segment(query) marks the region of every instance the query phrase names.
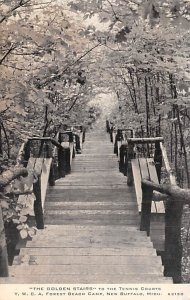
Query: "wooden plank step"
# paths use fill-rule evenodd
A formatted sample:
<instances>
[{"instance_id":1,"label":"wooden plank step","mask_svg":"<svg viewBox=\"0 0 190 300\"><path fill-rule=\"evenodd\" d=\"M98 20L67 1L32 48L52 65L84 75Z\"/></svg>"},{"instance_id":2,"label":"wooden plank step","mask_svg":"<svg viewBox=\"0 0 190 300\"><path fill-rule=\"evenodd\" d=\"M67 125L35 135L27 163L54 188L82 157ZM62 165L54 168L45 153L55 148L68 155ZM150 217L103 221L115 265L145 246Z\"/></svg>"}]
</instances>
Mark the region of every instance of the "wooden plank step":
<instances>
[{"instance_id":1,"label":"wooden plank step","mask_svg":"<svg viewBox=\"0 0 190 300\"><path fill-rule=\"evenodd\" d=\"M41 274L40 276L32 275L28 276L26 273L24 276L22 275L14 277L12 276L8 278L0 278L0 283L3 284L15 284L13 283L20 284L64 284L120 284L159 284L169 284L173 283L172 279L164 277L160 275L152 274L151 275L137 274L133 275L133 274L127 275L129 274L115 274L114 276L109 274L104 275L100 274L96 276L92 274L85 275L81 274L80 275L76 274L68 275L70 274L64 275L48 274L45 275Z\"/></svg>"},{"instance_id":2,"label":"wooden plank step","mask_svg":"<svg viewBox=\"0 0 190 300\"><path fill-rule=\"evenodd\" d=\"M95 139L94 141L90 141L86 140L84 144L84 148L87 149L92 148L94 149L103 148L107 149L105 148L113 148L113 144L111 143L107 140L107 141L102 137L101 136L98 140L95 136L94 138Z\"/></svg>"},{"instance_id":3,"label":"wooden plank step","mask_svg":"<svg viewBox=\"0 0 190 300\"><path fill-rule=\"evenodd\" d=\"M29 256L19 256L15 257L14 261L14 265L69 265L73 264L76 265L83 265L85 268L85 265L138 265L142 265L142 267L145 263L147 266L151 266L153 264L161 264L161 258L157 256L118 256L116 260L114 256L69 256L65 257L61 255L53 256L47 255L41 256L35 255L37 256L31 255Z\"/></svg>"},{"instance_id":4,"label":"wooden plank step","mask_svg":"<svg viewBox=\"0 0 190 300\"><path fill-rule=\"evenodd\" d=\"M32 274L33 275L35 274L39 276L43 274L45 275L49 274L53 275L55 274L59 275L63 274L72 275L84 275L88 276L90 274L98 274L96 275L102 274L107 275L114 274L112 275L121 274L148 274L152 274L163 275L163 267L159 265L154 266L154 265L147 266L145 265L88 265L77 265L74 264L70 265L31 265L30 267L26 266L19 265L15 265L11 267L10 274L18 276L19 274L25 276Z\"/></svg>"},{"instance_id":5,"label":"wooden plank step","mask_svg":"<svg viewBox=\"0 0 190 300\"><path fill-rule=\"evenodd\" d=\"M133 193L133 189L132 189L125 185L121 185L123 186L120 186L120 190L115 190L111 187L108 187L98 191L96 188L87 190L84 191L83 188L78 188L78 191L73 191L68 187L66 190L64 186L63 189L63 193L67 194L76 195L81 192L81 194L85 195L86 194L92 195L96 195L97 197L107 195L109 194L111 198L112 197L117 197L123 193L125 193L132 196L134 199L135 197L135 195ZM51 194L59 193L61 188L61 187L56 185L56 186L48 188L48 196L53 195ZM57 184L57 181L56 182Z\"/></svg>"},{"instance_id":6,"label":"wooden plank step","mask_svg":"<svg viewBox=\"0 0 190 300\"><path fill-rule=\"evenodd\" d=\"M82 173L81 171L81 174L76 173L72 174L70 174L64 178L58 180L57 182L60 182L68 180L71 181L78 180L76 181L89 179L93 180L98 177L99 178L101 178L103 180L109 180L113 178L116 180L124 180L125 178L121 173L116 175L113 174L109 172L110 173L99 172L87 174L86 172ZM126 183L126 180L125 181Z\"/></svg>"},{"instance_id":7,"label":"wooden plank step","mask_svg":"<svg viewBox=\"0 0 190 300\"><path fill-rule=\"evenodd\" d=\"M63 210L79 210L77 209L86 210L102 210L100 209L108 210L112 210L110 209L117 210L128 210L132 209L137 210L137 206L135 202L126 202L126 201L114 203L110 201L98 202L100 201L94 202L96 201L90 202L79 202L81 201L75 202L57 202L54 201L50 202L46 202L45 207L46 212L48 210L46 209L54 210L58 209Z\"/></svg>"},{"instance_id":8,"label":"wooden plank step","mask_svg":"<svg viewBox=\"0 0 190 300\"><path fill-rule=\"evenodd\" d=\"M82 171L83 172L85 172L89 174L95 171L98 172L96 171L100 171L104 172L105 170L105 168L95 169L97 170L93 169L84 168L81 170L72 168L72 171L76 173L78 173ZM113 168L112 170L117 170L117 168Z\"/></svg>"},{"instance_id":9,"label":"wooden plank step","mask_svg":"<svg viewBox=\"0 0 190 300\"><path fill-rule=\"evenodd\" d=\"M84 236L84 232L80 233L76 233L72 232L68 234L67 233L60 235L57 236L57 239L61 245L64 245L64 243L70 243L71 239L74 243L81 242L81 241L85 243L95 243L93 244L100 243L104 243L113 241L113 246L117 243L122 243L127 244L128 242L133 243L138 242L136 243L146 242L147 240L147 246L150 242L150 238L146 236L142 235L142 236L133 232L131 232L115 235L116 234L112 235L111 234L107 235L103 234L94 235L94 233L89 233ZM48 231L48 234L39 235L39 234L33 237L32 241L28 242L30 246L36 244L39 240L40 245L42 243L41 238L43 238L43 242L47 243L49 240L49 244L50 242L55 240L55 236L52 234L50 235Z\"/></svg>"},{"instance_id":10,"label":"wooden plank step","mask_svg":"<svg viewBox=\"0 0 190 300\"><path fill-rule=\"evenodd\" d=\"M49 248L53 247L62 248L69 248L73 247L78 248L87 248L91 247L102 248L102 247L109 248L128 248L137 246L141 247L145 247L149 248L153 247L152 242L135 239L131 241L124 239L123 240L119 239L114 241L112 240L105 240L98 238L87 238L82 239L80 238L75 238L74 242L72 238L65 238L57 240L55 238L47 239L44 238L44 240L29 241L26 245L26 248L31 248L29 247L36 248L44 247Z\"/></svg>"},{"instance_id":11,"label":"wooden plank step","mask_svg":"<svg viewBox=\"0 0 190 300\"><path fill-rule=\"evenodd\" d=\"M75 156L75 161L90 161L94 160L99 161L106 161L107 163L112 162L116 162L118 161L118 157L112 151L106 151L109 153L102 153L101 155L101 149L98 150L97 154L93 154L93 156L90 152L90 150L87 151L89 151L88 153L84 153L84 148L82 154ZM92 155L87 155L90 153Z\"/></svg>"},{"instance_id":12,"label":"wooden plank step","mask_svg":"<svg viewBox=\"0 0 190 300\"><path fill-rule=\"evenodd\" d=\"M122 189L126 191L128 190L126 186L124 185L126 184L110 184L109 186L107 185L102 185L104 184L100 185L92 184L87 186L83 185L74 186L66 185L56 185L56 192L59 189L75 189L79 190L80 189L84 190L91 189L102 189L106 190L115 189L120 189L120 190ZM49 189L50 191L50 188Z\"/></svg>"},{"instance_id":13,"label":"wooden plank step","mask_svg":"<svg viewBox=\"0 0 190 300\"><path fill-rule=\"evenodd\" d=\"M74 239L79 237L81 238L84 236L88 236L88 238L92 240L93 239L95 235L95 231L83 231L85 230L79 231L75 231L77 232L67 230L67 231L62 232L60 231L56 234L55 230L47 231L46 230L43 232L37 232L36 236L34 236L32 241L36 241L36 240L44 238L47 239L51 239L51 237L56 235L57 239L63 239L66 237L72 237L74 241ZM138 232L130 231L126 232L122 231L124 232L115 231L113 232L106 230L108 231L99 231L96 235L96 239L98 238L107 240L111 240L111 238L114 239L116 235L117 236L121 238L125 238L131 241L132 240L134 240L134 236L135 234L135 238L143 241L146 237L147 238L146 234L144 231L142 235Z\"/></svg>"},{"instance_id":14,"label":"wooden plank step","mask_svg":"<svg viewBox=\"0 0 190 300\"><path fill-rule=\"evenodd\" d=\"M123 187L119 189L106 188L102 189L93 188L89 189L80 189L80 188L73 190L75 189L63 188L59 187L58 189L56 188L49 188L48 190L48 194L46 200L51 199L59 199L60 197L66 201L73 201L81 199L83 201L96 201L98 198L98 201L113 201L111 200L118 202L125 200L127 202L136 202L135 198L136 199L134 194L132 194L131 190L125 187Z\"/></svg>"},{"instance_id":15,"label":"wooden plank step","mask_svg":"<svg viewBox=\"0 0 190 300\"><path fill-rule=\"evenodd\" d=\"M85 160L84 161L99 160L106 161L104 160L111 161L109 160L113 161L118 162L118 158L114 153L112 154L108 153L110 154L104 154L106 153L102 154L100 153L94 154L89 154L87 153L85 154L81 153L83 154L78 155L75 157L75 161L79 160L81 161Z\"/></svg>"},{"instance_id":16,"label":"wooden plank step","mask_svg":"<svg viewBox=\"0 0 190 300\"><path fill-rule=\"evenodd\" d=\"M127 228L127 230L125 229L120 229L120 227L127 227L125 226L117 226L119 225L111 226L88 226L68 225L46 225L44 230L38 230L36 234L36 235L41 237L46 236L57 235L57 237L62 236L87 236L91 235L95 236L106 236L104 235L111 236L123 236L128 238L131 236L129 235L138 236L143 236L147 238L146 232L142 231L141 233L137 228L137 227L132 226Z\"/></svg>"},{"instance_id":17,"label":"wooden plank step","mask_svg":"<svg viewBox=\"0 0 190 300\"><path fill-rule=\"evenodd\" d=\"M92 178L95 177L100 176L106 179L106 178L110 178L115 177L113 178L118 178L122 179L125 178L123 174L122 173L118 173L118 170L112 171L110 174L110 171L106 171L107 170L103 171L99 171L101 172L97 171L96 173L91 173L88 175ZM76 173L72 173L68 174L65 178L61 179L60 180L72 178L77 178L75 179L79 178L79 179L88 177L88 176L85 171L84 174L81 170L81 174Z\"/></svg>"},{"instance_id":18,"label":"wooden plank step","mask_svg":"<svg viewBox=\"0 0 190 300\"><path fill-rule=\"evenodd\" d=\"M95 176L99 175L104 176L114 176L121 177L125 176L123 174L118 172L118 168L114 169L116 170L112 170L112 172L110 175L110 171L106 169L103 171L97 171L96 174L90 174L91 176ZM80 177L80 175L77 173L72 172L66 176L68 177L66 178L73 177ZM87 176L86 175L86 173L83 173L81 170L81 176Z\"/></svg>"},{"instance_id":19,"label":"wooden plank step","mask_svg":"<svg viewBox=\"0 0 190 300\"><path fill-rule=\"evenodd\" d=\"M102 158L100 159L108 159L111 160L109 159L113 160L112 159L116 161L118 161L117 155L116 157L114 153L113 154L109 153L105 154L107 153L99 153L95 154L87 153L84 154L83 152L75 158L77 158L77 160L80 159L86 159L84 158L90 159L94 159L94 158L98 159Z\"/></svg>"},{"instance_id":20,"label":"wooden plank step","mask_svg":"<svg viewBox=\"0 0 190 300\"><path fill-rule=\"evenodd\" d=\"M78 181L76 180L70 181L66 180L61 182L56 183L56 186L88 186L99 185L103 186L104 185L108 186L117 185L121 186L122 184L125 188L126 183L127 184L124 180L123 182L118 180L110 180L102 181L100 177L99 181L98 179L94 180L90 180L90 179L85 181L85 180Z\"/></svg>"},{"instance_id":21,"label":"wooden plank step","mask_svg":"<svg viewBox=\"0 0 190 300\"><path fill-rule=\"evenodd\" d=\"M135 219L131 220L125 220L127 219L121 220L121 218L114 219L112 218L106 220L104 219L94 219L96 220L88 219L77 219L75 218L66 220L64 219L52 219L52 216L46 216L45 219L45 223L51 225L70 225L68 224L74 225L72 224L81 225L122 225L131 226L138 225L139 227L139 221Z\"/></svg>"},{"instance_id":22,"label":"wooden plank step","mask_svg":"<svg viewBox=\"0 0 190 300\"><path fill-rule=\"evenodd\" d=\"M108 167L107 165L103 164L93 164L95 165L91 164L74 164L73 162L72 167L72 172L76 172L79 171L81 172L90 171L88 172L93 171L100 171L111 170L109 171L113 170L117 170L117 166L113 165Z\"/></svg>"},{"instance_id":23,"label":"wooden plank step","mask_svg":"<svg viewBox=\"0 0 190 300\"><path fill-rule=\"evenodd\" d=\"M67 195L60 193L58 194L53 194L46 199L46 204L50 202L50 201L55 202L74 202L93 202L91 203L95 202L96 198L96 195L81 195L79 194L75 199L74 195L70 194L71 195ZM118 198L109 195L105 195L105 196L100 195L99 200L99 201L104 202L110 202L110 200L113 200L115 204L125 201L126 204L130 204L133 205L133 203L136 207L135 199L132 198L127 195L127 193L122 195L121 194Z\"/></svg>"},{"instance_id":24,"label":"wooden plank step","mask_svg":"<svg viewBox=\"0 0 190 300\"><path fill-rule=\"evenodd\" d=\"M106 175L99 173L90 173L89 175L85 173L81 174L81 177L77 172L77 176L76 174L72 174L71 176L66 176L66 177L59 180L58 182L71 181L78 181L95 180L100 180L101 177L101 180L108 181L112 180L113 181L124 181L126 184L126 177L118 175L119 176L113 176L113 174L112 173L108 175L107 173Z\"/></svg>"},{"instance_id":25,"label":"wooden plank step","mask_svg":"<svg viewBox=\"0 0 190 300\"><path fill-rule=\"evenodd\" d=\"M57 236L62 235L68 235L66 236L72 235L70 236L76 235L80 235L84 236L89 234L104 235L113 235L111 236L120 235L129 235L131 234L143 236L147 236L145 231L139 231L138 227L136 226L130 226L128 227L120 225L108 225L110 226L102 225L98 226L94 225L76 225L72 224L74 225L46 225L44 229L42 230L38 230L36 234L37 235L39 234L40 236L47 235L53 235L57 234Z\"/></svg>"},{"instance_id":26,"label":"wooden plank step","mask_svg":"<svg viewBox=\"0 0 190 300\"><path fill-rule=\"evenodd\" d=\"M88 173L96 171L97 173L97 171L100 172L100 171L105 172L108 168L106 166L102 166L102 165L97 167L97 166L92 167L94 166L89 167L91 166L75 166L73 163L72 165L72 172L90 172ZM110 171L118 170L118 167L115 166L111 166L113 167L109 168Z\"/></svg>"},{"instance_id":27,"label":"wooden plank step","mask_svg":"<svg viewBox=\"0 0 190 300\"><path fill-rule=\"evenodd\" d=\"M99 159L95 157L92 159L81 159L80 161L80 159L76 157L77 158L73 160L73 165L82 165L86 166L84 165L100 166L102 163L102 165L107 167L107 170L109 170L109 167L118 167L118 159L116 158L113 159L112 157L108 158L110 159L108 160L107 161L105 157L99 158Z\"/></svg>"},{"instance_id":28,"label":"wooden plank step","mask_svg":"<svg viewBox=\"0 0 190 300\"><path fill-rule=\"evenodd\" d=\"M117 167L117 166L116 162L110 161L101 160L99 161L95 160L97 161L80 161L75 160L74 162L73 160L73 167L92 167L90 168L94 167L98 168L103 167L108 169Z\"/></svg>"},{"instance_id":29,"label":"wooden plank step","mask_svg":"<svg viewBox=\"0 0 190 300\"><path fill-rule=\"evenodd\" d=\"M56 215L57 217L61 217L65 218L70 217L85 217L89 218L88 217L92 218L97 216L100 217L106 218L107 217L119 217L123 216L128 218L130 219L136 217L138 217L138 214L135 209L131 210L113 210L115 209L107 210L86 210L79 209L77 210L51 210L47 210L46 213L48 216L51 215Z\"/></svg>"},{"instance_id":30,"label":"wooden plank step","mask_svg":"<svg viewBox=\"0 0 190 300\"><path fill-rule=\"evenodd\" d=\"M114 177L112 173L108 175L107 173L106 175L99 173L100 174L95 173L95 174L93 173L89 174L89 175L85 173L80 175L77 173L79 175L73 174L69 176L66 176L66 177L59 180L57 181L59 182L63 182L70 181L75 182L79 181L94 180L101 180L99 179L106 181L111 181L109 180L116 181L122 181L126 183L126 178L123 176L121 175L115 176Z\"/></svg>"},{"instance_id":31,"label":"wooden plank step","mask_svg":"<svg viewBox=\"0 0 190 300\"><path fill-rule=\"evenodd\" d=\"M125 226L117 225L103 226L94 226L88 225L84 226L76 225L61 225L63 226L57 225L45 225L45 229L36 231L39 232L41 234L46 231L49 232L60 232L58 231L65 232L67 231L72 232L80 232L82 233L83 231L92 232L97 232L97 234L101 232L105 232L107 234L108 232L112 233L117 232L131 232L140 233L141 235L145 235L147 234L143 231L139 231L136 226L132 226L128 228Z\"/></svg>"},{"instance_id":32,"label":"wooden plank step","mask_svg":"<svg viewBox=\"0 0 190 300\"><path fill-rule=\"evenodd\" d=\"M66 248L56 247L48 248L44 247L38 248L22 248L20 251L20 255L29 255L42 256L46 255L53 256L60 255L64 257L69 256L101 256L131 256L135 255L148 256L155 256L157 251L153 248L149 247L142 247L140 248L136 246L137 247L123 248L107 248L103 247L99 248L92 248L88 247L84 248L77 248L71 247Z\"/></svg>"},{"instance_id":33,"label":"wooden plank step","mask_svg":"<svg viewBox=\"0 0 190 300\"><path fill-rule=\"evenodd\" d=\"M114 149L112 148L107 149L101 148L94 149L93 147L90 149L86 149L88 148L83 149L83 154L90 154L88 153L96 155L97 153L101 153L105 155L109 153L110 155L110 153L114 153Z\"/></svg>"}]
</instances>

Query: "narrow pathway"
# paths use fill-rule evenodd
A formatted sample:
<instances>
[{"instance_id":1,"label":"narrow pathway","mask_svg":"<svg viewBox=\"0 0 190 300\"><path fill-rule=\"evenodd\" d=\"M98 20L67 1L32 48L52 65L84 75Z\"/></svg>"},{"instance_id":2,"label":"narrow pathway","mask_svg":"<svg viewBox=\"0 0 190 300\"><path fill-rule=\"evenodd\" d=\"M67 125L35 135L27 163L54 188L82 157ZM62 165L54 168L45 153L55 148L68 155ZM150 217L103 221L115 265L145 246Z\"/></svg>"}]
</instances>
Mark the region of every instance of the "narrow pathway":
<instances>
[{"instance_id":1,"label":"narrow pathway","mask_svg":"<svg viewBox=\"0 0 190 300\"><path fill-rule=\"evenodd\" d=\"M127 186L126 179L118 170L117 158L113 153L113 146L104 132L97 131L88 133L82 154L76 156L73 162L71 174L57 181L55 187L49 187L45 207L45 220L46 228L38 232L31 242L27 243L26 247L21 249L20 254L15 260L10 272L11 277L7 281L14 283L111 283L171 283L171 280L163 277L163 270L161 259L157 256L149 237L145 233L139 231L139 218L137 205L133 188Z\"/></svg>"}]
</instances>

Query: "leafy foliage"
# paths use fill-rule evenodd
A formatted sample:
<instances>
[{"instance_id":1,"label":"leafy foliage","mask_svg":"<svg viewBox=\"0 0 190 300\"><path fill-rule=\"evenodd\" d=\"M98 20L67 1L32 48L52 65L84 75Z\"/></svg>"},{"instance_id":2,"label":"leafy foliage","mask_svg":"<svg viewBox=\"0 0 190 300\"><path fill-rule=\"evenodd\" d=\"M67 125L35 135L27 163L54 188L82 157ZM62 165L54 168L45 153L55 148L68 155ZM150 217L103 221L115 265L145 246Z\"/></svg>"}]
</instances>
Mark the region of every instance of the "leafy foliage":
<instances>
[{"instance_id":1,"label":"leafy foliage","mask_svg":"<svg viewBox=\"0 0 190 300\"><path fill-rule=\"evenodd\" d=\"M34 0L5 0L1 1L0 24L2 33L0 43L0 65L1 69L0 78L1 85L0 104L0 152L1 172L14 165L20 144L28 137L35 136L44 136L53 134L56 126L63 123L70 123L91 124L96 118L96 114L90 114L87 104L91 97L92 85L86 73L89 53L99 46L80 32L84 31L82 25L76 24L68 13L67 7L60 2L46 0L41 2ZM34 234L36 229L28 225L28 217L33 215L33 205L35 198L29 189L35 180L35 175L31 172L28 177L21 180L16 180L9 185L4 192L5 196L2 202L3 215L5 223L13 222L20 233L21 239Z\"/></svg>"}]
</instances>

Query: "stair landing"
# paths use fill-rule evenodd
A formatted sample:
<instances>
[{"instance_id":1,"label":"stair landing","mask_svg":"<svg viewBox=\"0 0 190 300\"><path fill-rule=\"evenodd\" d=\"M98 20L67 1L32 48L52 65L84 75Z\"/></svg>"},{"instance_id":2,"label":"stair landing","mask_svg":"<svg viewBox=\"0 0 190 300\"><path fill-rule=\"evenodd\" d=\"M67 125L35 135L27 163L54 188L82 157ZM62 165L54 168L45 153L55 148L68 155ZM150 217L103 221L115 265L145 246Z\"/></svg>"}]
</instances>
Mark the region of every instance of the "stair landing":
<instances>
[{"instance_id":1,"label":"stair landing","mask_svg":"<svg viewBox=\"0 0 190 300\"><path fill-rule=\"evenodd\" d=\"M114 284L121 283L125 284L132 283L171 283L171 279L163 277L163 268L160 257L158 257L150 239L145 233L139 231L139 217L137 204L133 188L127 186L126 179L118 170L118 162L116 157L113 153L113 145L109 142L107 134L100 132L89 132L87 136L82 153L76 156L72 164L72 173L64 178L57 180L55 186L48 189L45 207L45 220L46 228L39 231L32 241L27 242L26 248L21 248L19 256L15 258L14 264L10 269L10 278L4 279L4 283L40 283L47 284L52 283L79 284L108 283Z\"/></svg>"}]
</instances>

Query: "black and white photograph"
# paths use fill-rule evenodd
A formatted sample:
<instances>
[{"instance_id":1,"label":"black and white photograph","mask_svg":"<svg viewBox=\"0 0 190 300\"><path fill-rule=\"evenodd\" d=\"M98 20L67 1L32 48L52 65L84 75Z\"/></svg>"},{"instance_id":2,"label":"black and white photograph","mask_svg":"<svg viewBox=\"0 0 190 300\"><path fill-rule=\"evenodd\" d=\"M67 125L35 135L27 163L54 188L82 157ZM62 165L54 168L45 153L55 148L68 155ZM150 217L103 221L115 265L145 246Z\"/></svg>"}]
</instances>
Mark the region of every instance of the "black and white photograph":
<instances>
[{"instance_id":1,"label":"black and white photograph","mask_svg":"<svg viewBox=\"0 0 190 300\"><path fill-rule=\"evenodd\" d=\"M84 298L103 299L155 299L189 300L190 290L190 71L190 0L0 0L0 238L0 300L33 298L40 299L80 299Z\"/></svg>"}]
</instances>

